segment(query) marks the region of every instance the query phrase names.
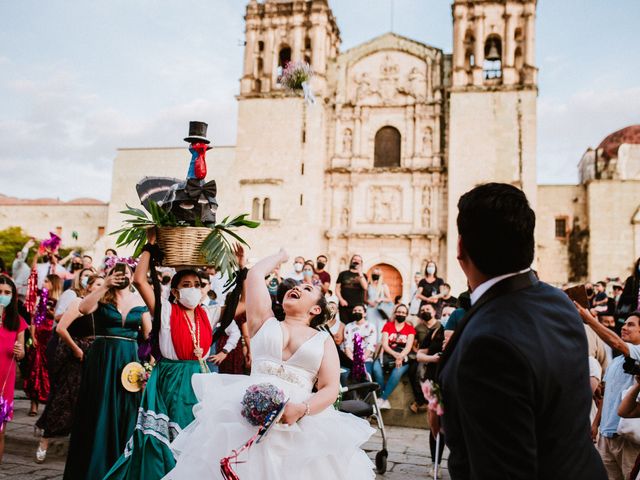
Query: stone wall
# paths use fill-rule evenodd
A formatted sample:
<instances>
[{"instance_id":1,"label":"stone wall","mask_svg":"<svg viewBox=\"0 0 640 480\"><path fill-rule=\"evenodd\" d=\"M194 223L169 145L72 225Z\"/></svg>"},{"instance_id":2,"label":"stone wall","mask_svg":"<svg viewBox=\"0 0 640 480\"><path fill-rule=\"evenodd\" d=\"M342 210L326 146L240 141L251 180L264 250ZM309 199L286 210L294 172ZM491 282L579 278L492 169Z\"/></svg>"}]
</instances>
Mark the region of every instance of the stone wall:
<instances>
[{"instance_id":1,"label":"stone wall","mask_svg":"<svg viewBox=\"0 0 640 480\"><path fill-rule=\"evenodd\" d=\"M101 204L97 202L90 204L71 204L62 202L58 204L30 204L0 205L0 229L16 226L20 227L29 235L40 239L49 238L49 231L61 235L63 247L69 248L74 247L91 250L93 245L106 230L107 222L107 204ZM77 233L77 240L72 237L73 232Z\"/></svg>"},{"instance_id":2,"label":"stone wall","mask_svg":"<svg viewBox=\"0 0 640 480\"><path fill-rule=\"evenodd\" d=\"M450 135L448 171L448 204L447 275L455 292L464 287L466 281L457 261L457 204L460 196L481 183L492 182L503 182L512 184L524 190L533 208L535 209L537 192L536 167L536 111L537 91L513 89L491 91L483 90L464 89L451 92L449 128Z\"/></svg>"},{"instance_id":3,"label":"stone wall","mask_svg":"<svg viewBox=\"0 0 640 480\"><path fill-rule=\"evenodd\" d=\"M585 189L582 185L540 185L538 189L536 215L536 268L541 279L546 282L560 286L567 282L571 277L570 252L572 237L571 233L573 228L588 229ZM564 219L567 227L564 236L556 236L556 219Z\"/></svg>"},{"instance_id":4,"label":"stone wall","mask_svg":"<svg viewBox=\"0 0 640 480\"><path fill-rule=\"evenodd\" d=\"M640 254L638 250L638 225L634 221L640 207L640 180L621 181L609 180L592 181L587 184L588 211L590 236L589 261L589 269L591 280L595 281L604 279L608 277L619 277L623 280L630 274L633 264Z\"/></svg>"}]
</instances>

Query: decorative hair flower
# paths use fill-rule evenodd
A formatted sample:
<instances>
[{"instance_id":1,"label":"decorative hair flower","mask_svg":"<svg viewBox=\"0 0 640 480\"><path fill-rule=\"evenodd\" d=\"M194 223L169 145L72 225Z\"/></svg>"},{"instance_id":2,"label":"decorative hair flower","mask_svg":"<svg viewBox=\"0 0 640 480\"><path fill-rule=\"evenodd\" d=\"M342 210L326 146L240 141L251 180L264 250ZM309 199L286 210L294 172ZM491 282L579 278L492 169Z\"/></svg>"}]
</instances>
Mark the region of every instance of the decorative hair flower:
<instances>
[{"instance_id":1,"label":"decorative hair flower","mask_svg":"<svg viewBox=\"0 0 640 480\"><path fill-rule=\"evenodd\" d=\"M131 269L135 269L138 263L137 259L130 257L110 257L105 260L105 267L107 270L112 268L118 263L124 263L128 265Z\"/></svg>"}]
</instances>

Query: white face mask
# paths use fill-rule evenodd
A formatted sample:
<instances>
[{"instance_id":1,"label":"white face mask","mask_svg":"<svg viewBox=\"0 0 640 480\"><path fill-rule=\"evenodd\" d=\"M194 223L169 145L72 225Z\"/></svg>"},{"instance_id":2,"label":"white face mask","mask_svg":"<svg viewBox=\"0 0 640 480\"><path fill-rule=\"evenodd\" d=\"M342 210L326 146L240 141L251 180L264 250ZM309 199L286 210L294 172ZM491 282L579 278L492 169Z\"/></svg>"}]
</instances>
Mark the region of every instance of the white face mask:
<instances>
[{"instance_id":1,"label":"white face mask","mask_svg":"<svg viewBox=\"0 0 640 480\"><path fill-rule=\"evenodd\" d=\"M299 273L300 272L303 270L304 264L302 263L295 263L294 266L295 271Z\"/></svg>"},{"instance_id":2,"label":"white face mask","mask_svg":"<svg viewBox=\"0 0 640 480\"><path fill-rule=\"evenodd\" d=\"M188 309L193 309L199 305L202 297L202 293L200 288L193 287L191 288L183 288L179 289L179 297L178 302Z\"/></svg>"},{"instance_id":3,"label":"white face mask","mask_svg":"<svg viewBox=\"0 0 640 480\"><path fill-rule=\"evenodd\" d=\"M435 272L435 267L431 266L427 267L427 272L429 275L433 275Z\"/></svg>"}]
</instances>

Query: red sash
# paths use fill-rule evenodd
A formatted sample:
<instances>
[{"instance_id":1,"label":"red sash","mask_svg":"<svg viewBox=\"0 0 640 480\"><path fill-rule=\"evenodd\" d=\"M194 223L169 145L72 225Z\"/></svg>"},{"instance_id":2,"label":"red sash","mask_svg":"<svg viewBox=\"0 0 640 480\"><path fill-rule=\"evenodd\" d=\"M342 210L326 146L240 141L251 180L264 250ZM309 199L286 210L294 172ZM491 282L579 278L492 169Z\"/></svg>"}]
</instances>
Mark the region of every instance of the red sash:
<instances>
[{"instance_id":1,"label":"red sash","mask_svg":"<svg viewBox=\"0 0 640 480\"><path fill-rule=\"evenodd\" d=\"M172 304L172 309L170 318L170 322L172 342L178 359L183 360L198 360L194 353L194 345L187 321L186 313L182 306L178 304ZM203 358L207 358L212 342L212 329L206 311L199 305L195 310L195 316L200 334L200 346L203 351Z\"/></svg>"}]
</instances>

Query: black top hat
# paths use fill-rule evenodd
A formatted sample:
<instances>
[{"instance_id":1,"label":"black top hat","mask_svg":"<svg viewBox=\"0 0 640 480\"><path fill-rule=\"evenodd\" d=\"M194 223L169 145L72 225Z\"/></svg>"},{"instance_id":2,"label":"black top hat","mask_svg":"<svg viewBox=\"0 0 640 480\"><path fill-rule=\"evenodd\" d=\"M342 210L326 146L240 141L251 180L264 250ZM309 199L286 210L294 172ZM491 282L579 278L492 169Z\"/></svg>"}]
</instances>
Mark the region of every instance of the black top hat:
<instances>
[{"instance_id":1,"label":"black top hat","mask_svg":"<svg viewBox=\"0 0 640 480\"><path fill-rule=\"evenodd\" d=\"M203 143L208 144L211 142L206 138L208 125L206 122L192 121L189 124L189 135L183 140L189 143Z\"/></svg>"}]
</instances>

